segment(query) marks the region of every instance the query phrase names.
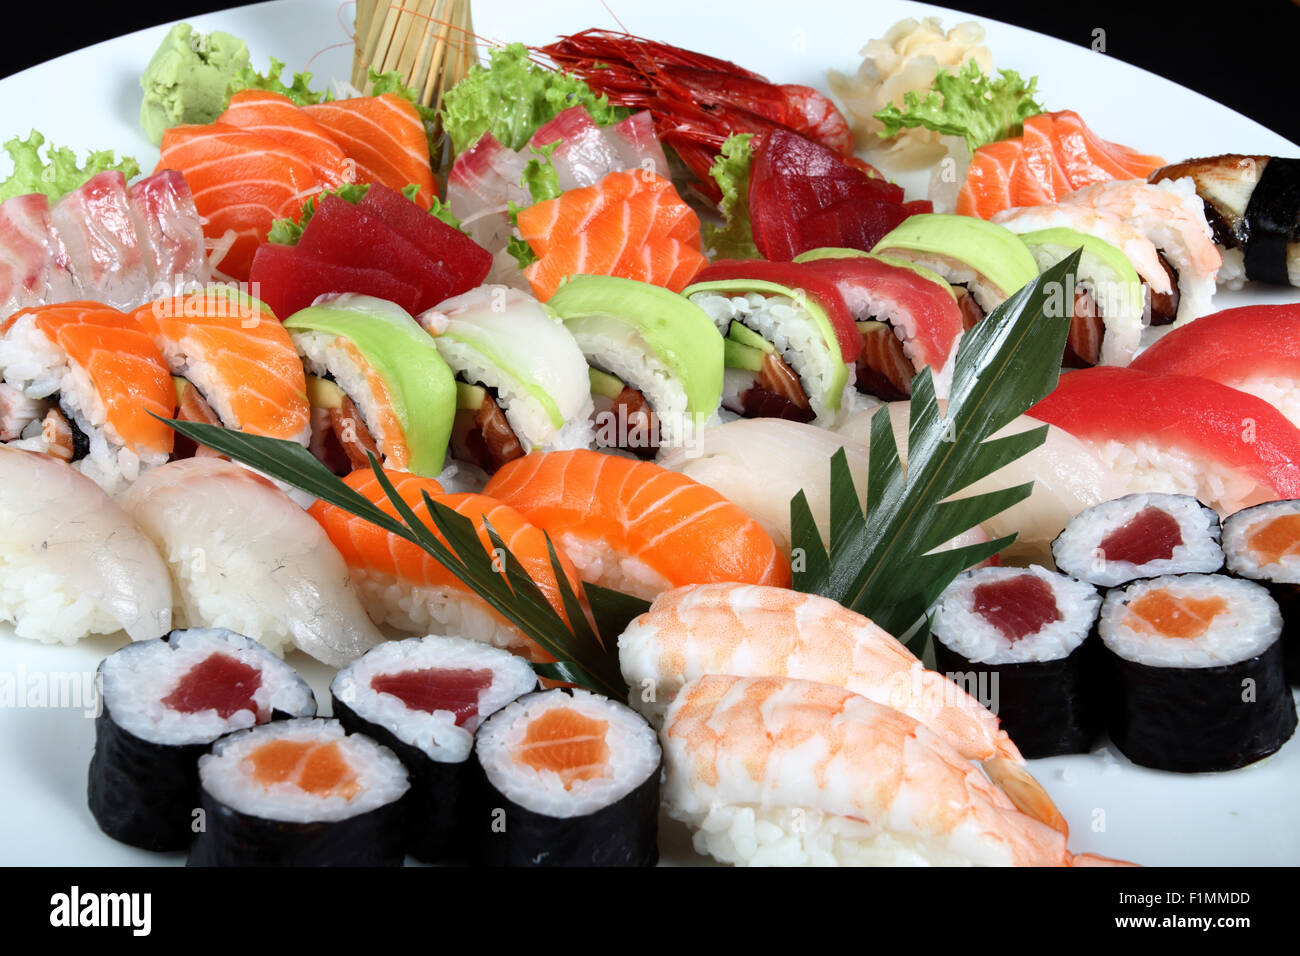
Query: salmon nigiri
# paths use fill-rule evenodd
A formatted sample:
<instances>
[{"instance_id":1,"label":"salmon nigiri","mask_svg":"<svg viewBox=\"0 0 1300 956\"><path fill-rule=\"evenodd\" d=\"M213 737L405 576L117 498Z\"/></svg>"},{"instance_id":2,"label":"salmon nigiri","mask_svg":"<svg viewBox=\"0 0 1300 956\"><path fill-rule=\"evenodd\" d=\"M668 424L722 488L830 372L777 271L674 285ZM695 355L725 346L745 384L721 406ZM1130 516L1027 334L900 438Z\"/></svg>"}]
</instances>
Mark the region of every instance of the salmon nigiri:
<instances>
[{"instance_id":1,"label":"salmon nigiri","mask_svg":"<svg viewBox=\"0 0 1300 956\"><path fill-rule=\"evenodd\" d=\"M348 182L353 168L343 150L328 131L288 97L271 91L249 89L233 93L226 109L215 121L267 136L300 155L310 163L317 177L326 188L337 188Z\"/></svg>"},{"instance_id":2,"label":"salmon nigiri","mask_svg":"<svg viewBox=\"0 0 1300 956\"><path fill-rule=\"evenodd\" d=\"M770 536L753 518L708 486L654 464L586 450L532 453L505 464L483 491L518 509L531 521L548 531L577 567L584 581L614 588L649 599L663 591L686 584L724 581L789 586L791 565Z\"/></svg>"},{"instance_id":3,"label":"salmon nigiri","mask_svg":"<svg viewBox=\"0 0 1300 956\"><path fill-rule=\"evenodd\" d=\"M307 444L310 434L310 409L303 366L287 331L263 303L222 286L212 286L202 291L152 302L132 313L140 328L154 340L176 381L182 420L216 424L250 433Z\"/></svg>"},{"instance_id":4,"label":"salmon nigiri","mask_svg":"<svg viewBox=\"0 0 1300 956\"><path fill-rule=\"evenodd\" d=\"M304 199L322 187L310 162L276 138L220 123L203 126L187 125L173 127L164 133L158 169L171 168L181 172L189 184L198 213L205 218L204 235L211 241L221 241L230 232L234 242L216 267L229 278L246 282L254 253L277 218L297 216Z\"/></svg>"},{"instance_id":5,"label":"salmon nigiri","mask_svg":"<svg viewBox=\"0 0 1300 956\"><path fill-rule=\"evenodd\" d=\"M0 361L5 383L41 404L42 418L32 420L16 447L48 453L68 461L113 494L123 484L134 480L143 469L165 462L173 449L173 432L155 416L169 418L175 406L175 394L165 362L157 347L130 316L100 303L83 301L19 311L0 326Z\"/></svg>"},{"instance_id":6,"label":"salmon nigiri","mask_svg":"<svg viewBox=\"0 0 1300 956\"><path fill-rule=\"evenodd\" d=\"M429 209L436 192L427 137L423 123L414 106L407 100L389 92L380 96L360 97L331 101L304 107L302 112L329 133L356 169L350 180L356 182L377 182L399 191L412 183L419 187L415 200L422 208Z\"/></svg>"},{"instance_id":7,"label":"salmon nigiri","mask_svg":"<svg viewBox=\"0 0 1300 956\"><path fill-rule=\"evenodd\" d=\"M310 511L342 554L371 618L394 628L420 634L454 634L505 648L534 661L551 661L553 657L518 631L434 558L418 546L325 502L317 502ZM558 613L564 616L563 602L550 561L545 535L516 510L484 494L445 494L437 481L409 473L389 471L384 472L404 501L432 528L421 494L425 493L473 522L486 551L494 550L486 529L489 523ZM394 517L398 514L369 467L351 472L344 480L350 487ZM561 555L561 563L575 590L578 576Z\"/></svg>"}]
</instances>

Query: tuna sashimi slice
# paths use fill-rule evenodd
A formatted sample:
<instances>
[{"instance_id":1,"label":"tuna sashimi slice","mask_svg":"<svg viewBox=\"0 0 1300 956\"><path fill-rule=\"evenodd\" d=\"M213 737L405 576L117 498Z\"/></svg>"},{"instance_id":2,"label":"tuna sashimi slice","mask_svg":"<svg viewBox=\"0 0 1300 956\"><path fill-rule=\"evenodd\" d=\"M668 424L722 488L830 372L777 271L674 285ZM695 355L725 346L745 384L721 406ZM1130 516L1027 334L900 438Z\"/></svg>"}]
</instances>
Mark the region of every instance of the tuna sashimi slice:
<instances>
[{"instance_id":1,"label":"tuna sashimi slice","mask_svg":"<svg viewBox=\"0 0 1300 956\"><path fill-rule=\"evenodd\" d=\"M359 205L362 211L379 217L394 231L415 245L429 258L442 263L454 275L452 297L483 284L492 265L492 255L463 233L424 211L400 193L382 184L373 184Z\"/></svg>"},{"instance_id":2,"label":"tuna sashimi slice","mask_svg":"<svg viewBox=\"0 0 1300 956\"><path fill-rule=\"evenodd\" d=\"M421 289L382 270L339 265L301 251L296 248L272 243L264 243L258 249L252 262L251 279L254 294L282 319L310 306L321 295L350 292L378 297L394 302L413 314L418 310Z\"/></svg>"},{"instance_id":3,"label":"tuna sashimi slice","mask_svg":"<svg viewBox=\"0 0 1300 956\"><path fill-rule=\"evenodd\" d=\"M414 244L397 233L381 219L336 196L325 196L301 236L297 246L300 251L339 265L384 271L421 289L416 311L430 308L454 294L455 280L451 272L440 262L427 256Z\"/></svg>"},{"instance_id":4,"label":"tuna sashimi slice","mask_svg":"<svg viewBox=\"0 0 1300 956\"><path fill-rule=\"evenodd\" d=\"M143 248L157 281L175 289L185 286L192 287L206 283L209 277L202 225L188 184L179 172L167 168L137 182L128 189L129 200L138 213L142 227Z\"/></svg>"},{"instance_id":5,"label":"tuna sashimi slice","mask_svg":"<svg viewBox=\"0 0 1300 956\"><path fill-rule=\"evenodd\" d=\"M382 183L399 191L411 183L419 187L415 200L422 208L429 209L436 192L427 136L423 122L412 103L396 94L389 93L374 97L358 97L326 102L305 107L303 111L331 135L355 167L355 174L348 176L351 182Z\"/></svg>"},{"instance_id":6,"label":"tuna sashimi slice","mask_svg":"<svg viewBox=\"0 0 1300 956\"><path fill-rule=\"evenodd\" d=\"M70 269L83 295L122 309L130 308L148 298L153 279L152 256L146 257L143 221L128 199L125 177L121 172L109 170L94 176L82 186L62 198L51 210L51 221L66 250Z\"/></svg>"}]
</instances>

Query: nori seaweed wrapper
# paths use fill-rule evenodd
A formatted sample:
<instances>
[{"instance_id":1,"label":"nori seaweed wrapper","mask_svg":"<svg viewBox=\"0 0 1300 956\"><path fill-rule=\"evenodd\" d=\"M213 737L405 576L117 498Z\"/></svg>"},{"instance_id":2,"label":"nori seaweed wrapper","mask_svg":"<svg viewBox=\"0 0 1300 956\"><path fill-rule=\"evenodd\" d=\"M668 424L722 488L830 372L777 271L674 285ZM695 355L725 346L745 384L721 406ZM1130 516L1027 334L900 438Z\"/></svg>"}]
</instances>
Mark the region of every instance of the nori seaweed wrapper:
<instances>
[{"instance_id":1,"label":"nori seaweed wrapper","mask_svg":"<svg viewBox=\"0 0 1300 956\"><path fill-rule=\"evenodd\" d=\"M936 670L946 675L955 673L980 675L975 687L996 689L996 716L1023 756L1029 759L1087 752L1100 734L1103 720L1098 656L1100 642L1094 633L1064 658L1049 661L1014 663L973 663L935 638ZM958 679L958 684L970 692L970 686Z\"/></svg>"},{"instance_id":2,"label":"nori seaweed wrapper","mask_svg":"<svg viewBox=\"0 0 1300 956\"><path fill-rule=\"evenodd\" d=\"M333 714L349 734L360 733L389 748L408 770L411 786L402 799L404 842L406 852L420 862L433 863L465 859L466 849L462 824L464 783L469 760L454 763L435 761L420 749L400 739L385 727L367 720L335 696L333 700Z\"/></svg>"},{"instance_id":3,"label":"nori seaweed wrapper","mask_svg":"<svg viewBox=\"0 0 1300 956\"><path fill-rule=\"evenodd\" d=\"M552 817L518 806L492 785L477 758L477 748L473 757L466 823L474 852L474 862L490 866L655 866L658 861L658 819L662 762L639 784L622 798L590 814L566 818Z\"/></svg>"},{"instance_id":4,"label":"nori seaweed wrapper","mask_svg":"<svg viewBox=\"0 0 1300 956\"><path fill-rule=\"evenodd\" d=\"M1275 752L1292 736L1297 725L1296 707L1284 673L1282 641L1272 643L1262 654L1233 664L1199 668L1155 667L1126 660L1107 648L1104 652L1110 683L1107 713L1108 734L1122 753L1136 764L1156 769L1187 773L1223 771L1243 767ZM1253 700L1244 700L1247 679L1254 682Z\"/></svg>"},{"instance_id":5,"label":"nori seaweed wrapper","mask_svg":"<svg viewBox=\"0 0 1300 956\"><path fill-rule=\"evenodd\" d=\"M1244 218L1248 237L1244 254L1244 265L1247 279L1289 286L1287 245L1300 240L1297 229L1300 224L1300 159L1271 157L1265 166L1250 196Z\"/></svg>"},{"instance_id":6,"label":"nori seaweed wrapper","mask_svg":"<svg viewBox=\"0 0 1300 956\"><path fill-rule=\"evenodd\" d=\"M353 817L339 821L299 823L264 819L237 811L201 790L200 806L204 813L204 827L194 838L187 862L187 866L353 866L358 867L401 866L404 860L402 834L402 806L400 800Z\"/></svg>"}]
</instances>

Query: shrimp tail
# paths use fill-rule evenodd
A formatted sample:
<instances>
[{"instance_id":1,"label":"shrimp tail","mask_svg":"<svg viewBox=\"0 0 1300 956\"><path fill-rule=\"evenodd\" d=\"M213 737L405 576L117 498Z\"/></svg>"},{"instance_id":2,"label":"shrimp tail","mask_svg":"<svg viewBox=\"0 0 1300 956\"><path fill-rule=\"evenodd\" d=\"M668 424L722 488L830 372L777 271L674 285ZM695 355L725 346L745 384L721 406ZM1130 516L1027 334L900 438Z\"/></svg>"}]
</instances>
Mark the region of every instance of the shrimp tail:
<instances>
[{"instance_id":1,"label":"shrimp tail","mask_svg":"<svg viewBox=\"0 0 1300 956\"><path fill-rule=\"evenodd\" d=\"M1068 837L1068 825L1064 817L1043 788L1029 773L1023 764L1004 757L994 757L982 762L982 766L989 779L1004 791L1017 809Z\"/></svg>"},{"instance_id":2,"label":"shrimp tail","mask_svg":"<svg viewBox=\"0 0 1300 956\"><path fill-rule=\"evenodd\" d=\"M1142 865L1134 863L1093 854L1083 853L1085 854L1067 854L1067 866L1074 867L1136 867Z\"/></svg>"}]
</instances>

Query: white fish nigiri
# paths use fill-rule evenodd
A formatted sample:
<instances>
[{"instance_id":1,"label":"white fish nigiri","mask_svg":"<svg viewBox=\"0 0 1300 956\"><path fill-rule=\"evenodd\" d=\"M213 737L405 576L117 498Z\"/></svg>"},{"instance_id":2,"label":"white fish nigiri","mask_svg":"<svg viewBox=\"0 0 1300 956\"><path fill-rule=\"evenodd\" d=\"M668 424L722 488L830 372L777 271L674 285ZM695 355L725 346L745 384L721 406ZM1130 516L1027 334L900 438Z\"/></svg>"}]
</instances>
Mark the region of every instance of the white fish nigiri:
<instances>
[{"instance_id":1,"label":"white fish nigiri","mask_svg":"<svg viewBox=\"0 0 1300 956\"><path fill-rule=\"evenodd\" d=\"M1044 444L960 492L959 498L1033 482L1031 496L983 523L984 532L995 538L1016 532L1018 538L1003 555L1014 563L1037 563L1052 566L1050 544L1071 518L1086 508L1126 493L1123 482L1090 446L1062 430L1051 426ZM872 410L854 415L836 429L841 436L861 442L869 441ZM890 403L891 420L901 459L906 464L908 403ZM1022 415L994 434L996 438L1040 427L1044 423Z\"/></svg>"},{"instance_id":2,"label":"white fish nigiri","mask_svg":"<svg viewBox=\"0 0 1300 956\"><path fill-rule=\"evenodd\" d=\"M1004 865L1056 866L1109 861L1075 858L1067 851L1065 834L1017 810L1009 797L955 750L910 717L841 688L817 682L778 677L748 678L710 675L685 685L669 710L662 737L666 770L663 803L669 816L688 824L696 850L728 863L756 865Z\"/></svg>"},{"instance_id":3,"label":"white fish nigiri","mask_svg":"<svg viewBox=\"0 0 1300 956\"><path fill-rule=\"evenodd\" d=\"M231 462L207 457L175 461L148 472L119 498L122 506L159 548L170 569L178 595L177 621L184 626L226 628L253 638L279 654L292 645L330 666L343 666L383 639L364 610L349 579L345 562L317 522L268 481Z\"/></svg>"},{"instance_id":4,"label":"white fish nigiri","mask_svg":"<svg viewBox=\"0 0 1300 956\"><path fill-rule=\"evenodd\" d=\"M93 481L70 466L50 456L0 447L0 603L0 618L14 624L17 635L50 643L71 643L91 633L109 634L124 630L133 640L156 639L171 630L172 588L169 572L153 543L135 525L123 510Z\"/></svg>"}]
</instances>

